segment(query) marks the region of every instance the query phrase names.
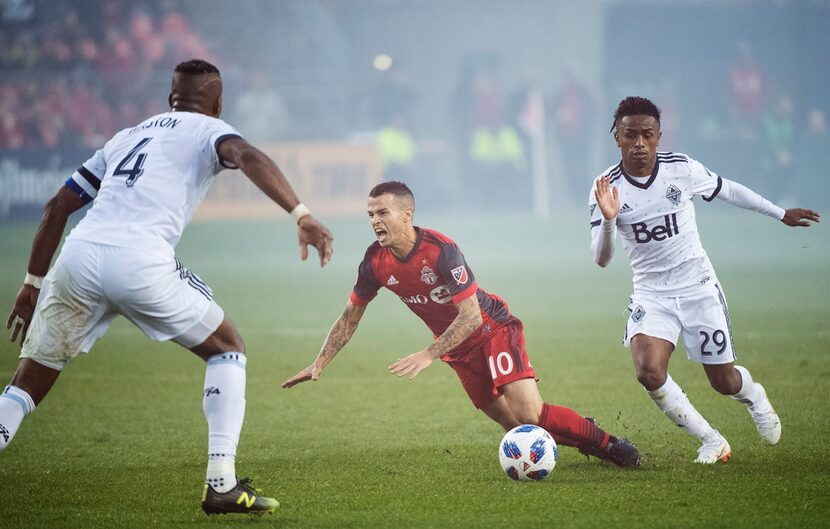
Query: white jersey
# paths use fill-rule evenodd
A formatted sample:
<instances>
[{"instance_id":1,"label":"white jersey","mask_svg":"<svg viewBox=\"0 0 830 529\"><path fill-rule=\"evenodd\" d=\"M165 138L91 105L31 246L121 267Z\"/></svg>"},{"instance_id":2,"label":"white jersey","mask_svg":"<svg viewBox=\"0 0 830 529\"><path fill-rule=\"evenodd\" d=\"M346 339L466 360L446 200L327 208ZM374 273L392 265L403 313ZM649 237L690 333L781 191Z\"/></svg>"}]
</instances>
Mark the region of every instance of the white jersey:
<instances>
[{"instance_id":1,"label":"white jersey","mask_svg":"<svg viewBox=\"0 0 830 529\"><path fill-rule=\"evenodd\" d=\"M234 128L219 119L195 112L168 112L151 117L137 126L120 131L88 160L65 183L88 201L94 199L92 207L67 238L160 253L172 257L174 248L208 190L216 174L225 167L232 168L217 152L218 145L227 138L241 136Z\"/></svg>"},{"instance_id":2,"label":"white jersey","mask_svg":"<svg viewBox=\"0 0 830 529\"><path fill-rule=\"evenodd\" d=\"M623 246L629 257L633 272L634 292L662 296L681 296L716 280L714 269L700 241L692 199L699 195L707 202L715 199L721 188L721 178L698 162L683 154L658 151L656 166L649 177L632 177L626 174L620 163L607 169L601 176L611 176L611 185L617 187L619 192L620 209L616 222ZM598 229L603 217L594 195L596 179L589 196L589 204L592 229Z\"/></svg>"}]
</instances>

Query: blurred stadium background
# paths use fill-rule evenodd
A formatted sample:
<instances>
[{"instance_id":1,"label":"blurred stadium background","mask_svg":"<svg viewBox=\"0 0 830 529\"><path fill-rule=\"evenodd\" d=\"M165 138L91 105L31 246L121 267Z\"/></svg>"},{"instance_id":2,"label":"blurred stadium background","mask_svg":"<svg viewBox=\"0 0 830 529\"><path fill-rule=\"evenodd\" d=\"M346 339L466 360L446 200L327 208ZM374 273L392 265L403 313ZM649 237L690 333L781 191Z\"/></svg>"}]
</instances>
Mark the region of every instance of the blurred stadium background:
<instances>
[{"instance_id":1,"label":"blurred stadium background","mask_svg":"<svg viewBox=\"0 0 830 529\"><path fill-rule=\"evenodd\" d=\"M608 0L562 1L418 0L165 1L0 0L0 271L0 307L10 307L24 274L41 206L74 169L117 130L165 109L171 69L178 61L201 56L217 63L225 80L225 119L276 158L305 201L335 232L335 258L325 270L297 260L293 230L287 215L259 197L243 176L224 171L177 249L178 256L211 285L219 302L238 324L251 352L246 423L240 451L240 470L283 501L283 514L256 522L279 527L748 527L824 527L830 513L826 396L830 393L830 242L824 223L803 231L721 204L698 204L702 238L728 294L739 355L766 386L786 424L781 445L762 447L745 411L711 392L701 371L678 351L671 370L697 405L728 437L736 453L733 462L716 470L689 464L696 443L677 432L650 404L633 376L628 353L620 347L631 273L622 254L604 271L590 262L586 201L591 178L620 158L608 130L617 101L632 93L652 98L664 111L662 148L689 153L723 176L740 181L783 205L828 211L830 79L830 2L814 0ZM363 217L368 187L387 177L409 182L419 202L416 221L458 239L483 287L504 297L525 324L529 353L539 373L541 390L550 400L595 415L605 427L635 439L647 458L642 472L621 473L565 450L553 477L538 487L515 486L499 472L494 451L500 430L472 409L449 369L435 365L412 383L392 379L385 369L396 357L421 349L430 334L393 296L379 295L349 346L317 385L281 391L277 384L309 363L345 301L371 234ZM200 361L171 344L153 344L122 318L92 351L69 366L53 392L0 457L0 527L197 527L206 523L197 505L205 445ZM0 384L9 379L16 365L18 346L0 339Z\"/></svg>"},{"instance_id":2,"label":"blurred stadium background","mask_svg":"<svg viewBox=\"0 0 830 529\"><path fill-rule=\"evenodd\" d=\"M503 2L486 0L322 0L268 1L174 0L126 2L111 0L2 0L0 12L0 219L32 218L65 175L118 130L165 109L171 67L180 60L201 56L218 64L226 80L225 118L258 144L270 149L318 211L353 212L369 184L381 178L406 180L413 187L422 208L530 212L545 218L585 202L590 179L619 157L608 131L615 104L626 95L650 96L664 112L662 149L689 153L720 174L741 181L784 206L806 201L814 208L830 203L821 170L830 165L830 134L826 127L830 104L830 4L824 0L616 0ZM226 175L211 197L250 199L249 187ZM244 208L221 202L201 216L273 213L273 208Z\"/></svg>"}]
</instances>

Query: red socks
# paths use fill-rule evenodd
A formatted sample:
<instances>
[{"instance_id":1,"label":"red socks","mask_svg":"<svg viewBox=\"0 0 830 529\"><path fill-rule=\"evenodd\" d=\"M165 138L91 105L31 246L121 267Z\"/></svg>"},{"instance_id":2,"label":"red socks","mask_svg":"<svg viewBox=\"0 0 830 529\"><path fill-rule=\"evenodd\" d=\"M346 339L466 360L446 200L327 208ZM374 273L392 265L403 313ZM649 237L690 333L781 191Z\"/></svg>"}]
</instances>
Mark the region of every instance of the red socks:
<instances>
[{"instance_id":1,"label":"red socks","mask_svg":"<svg viewBox=\"0 0 830 529\"><path fill-rule=\"evenodd\" d=\"M609 440L609 434L605 432L570 408L551 405L546 403L543 406L538 425L550 433L558 444L568 446L579 447L585 445L605 449Z\"/></svg>"}]
</instances>

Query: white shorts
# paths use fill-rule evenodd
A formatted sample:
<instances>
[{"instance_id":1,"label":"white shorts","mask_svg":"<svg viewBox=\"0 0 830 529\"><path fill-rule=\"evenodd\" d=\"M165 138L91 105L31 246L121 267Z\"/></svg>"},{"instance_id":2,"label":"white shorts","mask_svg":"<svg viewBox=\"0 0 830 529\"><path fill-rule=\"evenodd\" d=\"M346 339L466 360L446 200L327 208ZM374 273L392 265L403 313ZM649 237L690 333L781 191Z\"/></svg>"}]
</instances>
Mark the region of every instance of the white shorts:
<instances>
[{"instance_id":1,"label":"white shorts","mask_svg":"<svg viewBox=\"0 0 830 529\"><path fill-rule=\"evenodd\" d=\"M48 367L60 370L72 358L83 352L88 352L97 339L103 335L116 315L121 314L137 326L149 337L157 341L172 340L187 348L200 344L216 330L224 319L224 312L213 300L210 288L176 260L166 256L147 255L136 250L104 245L83 241L72 240L66 242L55 264L44 280L33 319L21 352L20 358L30 358Z\"/></svg>"},{"instance_id":2,"label":"white shorts","mask_svg":"<svg viewBox=\"0 0 830 529\"><path fill-rule=\"evenodd\" d=\"M731 323L725 298L718 283L712 283L689 296L677 297L659 297L636 294L632 295L629 309L631 313L627 322L623 345L629 348L631 338L639 333L669 341L676 346L682 332L688 359L706 364L725 364L737 360L733 344Z\"/></svg>"}]
</instances>

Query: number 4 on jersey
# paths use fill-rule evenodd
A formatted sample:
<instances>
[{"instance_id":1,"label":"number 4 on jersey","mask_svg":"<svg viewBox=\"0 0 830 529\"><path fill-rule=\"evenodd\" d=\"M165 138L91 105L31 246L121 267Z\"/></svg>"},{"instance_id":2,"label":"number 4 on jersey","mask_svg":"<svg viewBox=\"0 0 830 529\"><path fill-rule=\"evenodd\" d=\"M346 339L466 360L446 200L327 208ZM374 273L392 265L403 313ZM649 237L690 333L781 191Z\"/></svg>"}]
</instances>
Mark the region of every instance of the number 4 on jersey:
<instances>
[{"instance_id":1,"label":"number 4 on jersey","mask_svg":"<svg viewBox=\"0 0 830 529\"><path fill-rule=\"evenodd\" d=\"M139 153L153 138L144 138L133 148L117 166L112 176L126 176L126 187L132 187L136 181L144 172L143 166L147 156L147 153ZM135 157L136 159L131 168L125 168Z\"/></svg>"}]
</instances>

